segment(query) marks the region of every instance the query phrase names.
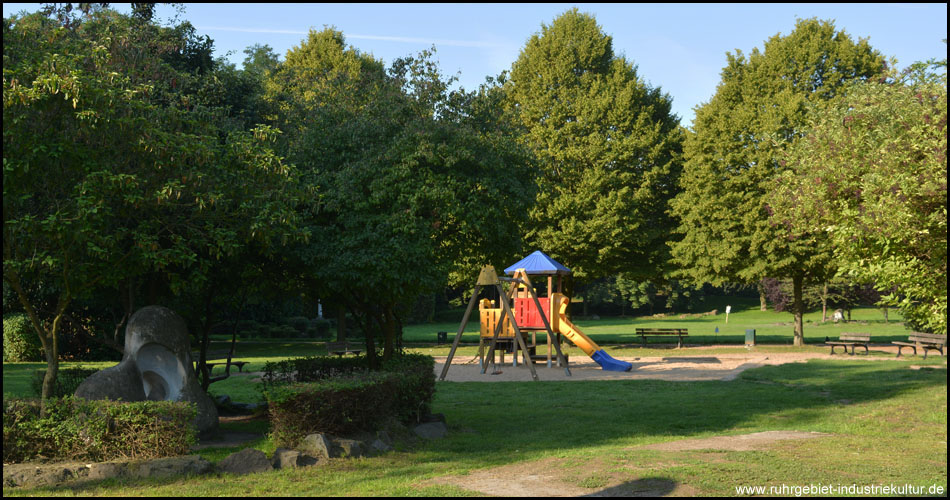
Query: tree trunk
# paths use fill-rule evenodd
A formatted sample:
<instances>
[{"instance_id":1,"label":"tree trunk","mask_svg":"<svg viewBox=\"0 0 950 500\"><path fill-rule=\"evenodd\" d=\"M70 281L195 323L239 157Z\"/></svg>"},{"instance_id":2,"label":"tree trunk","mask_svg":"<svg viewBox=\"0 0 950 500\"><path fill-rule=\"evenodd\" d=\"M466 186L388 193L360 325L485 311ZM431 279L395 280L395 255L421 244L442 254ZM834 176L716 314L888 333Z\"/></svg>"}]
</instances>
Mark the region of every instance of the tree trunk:
<instances>
[{"instance_id":1,"label":"tree trunk","mask_svg":"<svg viewBox=\"0 0 950 500\"><path fill-rule=\"evenodd\" d=\"M41 417L46 417L46 402L53 394L58 373L58 332L67 307L71 301L68 283L64 293L59 298L51 328L47 330L41 322L36 310L32 305L21 285L19 277L15 272L8 272L5 268L4 278L17 295L19 300L31 322L41 342L47 362L47 368L41 390Z\"/></svg>"},{"instance_id":2,"label":"tree trunk","mask_svg":"<svg viewBox=\"0 0 950 500\"><path fill-rule=\"evenodd\" d=\"M883 312L885 323L888 323L888 307L884 307L883 310Z\"/></svg>"},{"instance_id":3,"label":"tree trunk","mask_svg":"<svg viewBox=\"0 0 950 500\"><path fill-rule=\"evenodd\" d=\"M803 277L800 273L793 277L793 302L794 324L794 340L793 345L799 347L804 345L803 334L803 311L804 307L802 298L803 282Z\"/></svg>"},{"instance_id":4,"label":"tree trunk","mask_svg":"<svg viewBox=\"0 0 950 500\"><path fill-rule=\"evenodd\" d=\"M760 302L760 311L767 311L767 302L765 293L765 289L760 280L757 284L757 289L759 294Z\"/></svg>"},{"instance_id":5,"label":"tree trunk","mask_svg":"<svg viewBox=\"0 0 950 500\"><path fill-rule=\"evenodd\" d=\"M828 289L828 285L826 281L823 285L821 300L822 302L822 321L823 323L827 321L827 307Z\"/></svg>"},{"instance_id":6,"label":"tree trunk","mask_svg":"<svg viewBox=\"0 0 950 500\"><path fill-rule=\"evenodd\" d=\"M387 360L392 359L395 347L396 327L396 323L392 305L388 304L384 309L382 314L383 318L384 347L383 356L383 360Z\"/></svg>"}]
</instances>

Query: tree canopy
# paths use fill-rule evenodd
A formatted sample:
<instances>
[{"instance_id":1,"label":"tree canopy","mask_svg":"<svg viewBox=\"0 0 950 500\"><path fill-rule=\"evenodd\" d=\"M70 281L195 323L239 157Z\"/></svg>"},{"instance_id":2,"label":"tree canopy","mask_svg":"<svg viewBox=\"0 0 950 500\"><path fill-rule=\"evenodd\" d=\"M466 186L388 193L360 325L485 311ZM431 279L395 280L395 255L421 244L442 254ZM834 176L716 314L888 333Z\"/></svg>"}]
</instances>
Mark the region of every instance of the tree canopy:
<instances>
[{"instance_id":1,"label":"tree canopy","mask_svg":"<svg viewBox=\"0 0 950 500\"><path fill-rule=\"evenodd\" d=\"M811 119L808 135L798 141L789 153L790 170L785 172L771 198L777 219L794 227L806 227L813 231L824 231L831 239L841 275L857 281L872 283L883 293L887 304L899 306L906 320L916 328L946 334L947 330L947 157L947 105L946 68L944 60L942 78L903 78L892 71L888 80L865 82L848 87L846 92L829 106L820 108Z\"/></svg>"},{"instance_id":2,"label":"tree canopy","mask_svg":"<svg viewBox=\"0 0 950 500\"><path fill-rule=\"evenodd\" d=\"M42 14L4 20L4 281L15 290L42 341L50 366L42 391L45 399L56 376L58 333L66 310L75 299L103 288L113 288L123 281L151 276L174 288L201 282L209 263L234 253L254 237L265 244L282 230L292 232L296 215L281 195L293 183L294 171L274 155L269 144L275 132L263 126L250 133L231 127L222 110L201 94L203 58L189 55L195 41L190 28L158 28L106 10L97 10L68 27ZM44 282L59 291L54 308L39 303L32 287ZM155 43L128 48L144 39Z\"/></svg>"},{"instance_id":3,"label":"tree canopy","mask_svg":"<svg viewBox=\"0 0 950 500\"><path fill-rule=\"evenodd\" d=\"M685 167L680 182L683 192L672 202L673 214L680 219L677 239L671 242L673 262L679 266L678 274L698 284L706 282L716 285L731 282L752 284L766 277L789 278L796 284L796 344L801 344L801 289L806 277L819 280L835 270L831 252L825 233L798 227L798 232L773 222L766 198L778 175L788 167L783 153L791 142L806 133L808 109L835 97L848 82L881 76L885 59L864 40L856 42L829 22L812 19L796 21L795 29L787 36L776 35L765 42L763 52L755 48L747 58L740 52L727 55L728 65L722 70L722 79L712 100L698 107L693 129L685 143Z\"/></svg>"},{"instance_id":4,"label":"tree canopy","mask_svg":"<svg viewBox=\"0 0 950 500\"><path fill-rule=\"evenodd\" d=\"M604 33L593 17L572 8L530 38L514 64L506 84L506 103L513 120L523 131L520 139L538 159L539 190L526 235L528 243L569 266L578 278L601 278L622 270L649 277L661 274L667 260L666 236L672 227L667 202L678 191L679 159L682 137L677 117L670 112L671 98L642 80L631 62L613 53L612 38Z\"/></svg>"}]
</instances>

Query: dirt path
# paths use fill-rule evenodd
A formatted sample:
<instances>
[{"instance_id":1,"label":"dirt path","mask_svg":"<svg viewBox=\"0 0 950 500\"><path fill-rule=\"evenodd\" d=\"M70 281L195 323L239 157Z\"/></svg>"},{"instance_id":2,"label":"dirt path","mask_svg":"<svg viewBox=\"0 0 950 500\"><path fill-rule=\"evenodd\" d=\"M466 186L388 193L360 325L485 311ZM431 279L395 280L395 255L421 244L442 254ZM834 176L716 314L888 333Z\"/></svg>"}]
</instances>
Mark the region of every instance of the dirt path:
<instances>
[{"instance_id":1,"label":"dirt path","mask_svg":"<svg viewBox=\"0 0 950 500\"><path fill-rule=\"evenodd\" d=\"M656 477L652 469L644 469L608 462L595 458L579 462L556 458L548 458L474 471L466 475L437 477L423 484L447 484L486 495L499 496L544 497L587 496L596 497L643 496L697 496L700 492L690 485L677 482L667 478ZM781 431L768 431L742 435L680 440L633 448L670 452L698 450L716 450L739 451L764 450L781 441L820 438L830 435L815 432ZM645 476L631 481L630 476Z\"/></svg>"}]
</instances>

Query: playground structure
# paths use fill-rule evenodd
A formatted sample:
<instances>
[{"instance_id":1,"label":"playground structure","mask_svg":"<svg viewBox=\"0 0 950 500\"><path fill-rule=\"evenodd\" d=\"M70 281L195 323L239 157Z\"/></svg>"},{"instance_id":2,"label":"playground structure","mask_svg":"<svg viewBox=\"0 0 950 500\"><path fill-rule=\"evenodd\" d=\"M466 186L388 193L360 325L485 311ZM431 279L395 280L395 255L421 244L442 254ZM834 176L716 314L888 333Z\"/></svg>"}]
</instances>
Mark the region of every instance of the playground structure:
<instances>
[{"instance_id":1,"label":"playground structure","mask_svg":"<svg viewBox=\"0 0 950 500\"><path fill-rule=\"evenodd\" d=\"M534 379L539 380L533 362L546 360L548 368L555 362L570 376L567 358L560 350L561 336L565 337L581 349L605 370L616 371L629 371L633 365L611 357L567 318L566 313L570 299L562 293L562 278L572 272L540 251L536 251L524 259L506 269L506 274L512 274L512 278L498 277L492 266L486 266L481 270L478 280L440 376L440 380L444 380L466 325L473 310L481 288L490 287L496 289L499 305L486 298L479 301L480 334L478 354L481 372L485 373L489 362L494 366L496 353L500 353L503 364L505 351L512 353L512 365L517 367L519 350ZM538 297L528 275L547 275L547 297ZM539 356L536 352L538 331L547 335L547 354ZM512 284L506 293L502 287L502 281ZM553 279L557 275L557 291L555 292ZM531 343L529 347L527 335L530 331ZM556 352L556 358L552 358L552 346Z\"/></svg>"}]
</instances>

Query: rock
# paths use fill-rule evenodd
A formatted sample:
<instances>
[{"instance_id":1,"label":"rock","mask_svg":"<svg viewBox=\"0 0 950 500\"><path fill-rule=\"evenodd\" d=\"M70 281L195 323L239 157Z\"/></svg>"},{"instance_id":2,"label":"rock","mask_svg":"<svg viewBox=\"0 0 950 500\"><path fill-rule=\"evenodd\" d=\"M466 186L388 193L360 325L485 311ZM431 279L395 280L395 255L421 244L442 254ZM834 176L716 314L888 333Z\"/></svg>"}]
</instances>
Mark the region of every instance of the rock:
<instances>
[{"instance_id":1,"label":"rock","mask_svg":"<svg viewBox=\"0 0 950 500\"><path fill-rule=\"evenodd\" d=\"M220 395L215 398L215 404L220 407L221 406L227 406L231 405L231 398L227 395Z\"/></svg>"},{"instance_id":2,"label":"rock","mask_svg":"<svg viewBox=\"0 0 950 500\"><path fill-rule=\"evenodd\" d=\"M445 423L446 421L444 414L440 413L436 413L434 414L430 413L423 416L421 420L422 423L440 422Z\"/></svg>"},{"instance_id":3,"label":"rock","mask_svg":"<svg viewBox=\"0 0 950 500\"><path fill-rule=\"evenodd\" d=\"M388 445L392 445L394 441L390 436L389 432L385 430L379 430L376 435L376 440L379 440Z\"/></svg>"},{"instance_id":4,"label":"rock","mask_svg":"<svg viewBox=\"0 0 950 500\"><path fill-rule=\"evenodd\" d=\"M89 471L87 477L91 480L100 480L121 477L127 475L128 462L116 462L105 462L88 464Z\"/></svg>"},{"instance_id":5,"label":"rock","mask_svg":"<svg viewBox=\"0 0 950 500\"><path fill-rule=\"evenodd\" d=\"M440 422L430 422L421 424L413 428L413 433L418 436L424 439L436 439L446 437L448 433L447 429L444 423Z\"/></svg>"},{"instance_id":6,"label":"rock","mask_svg":"<svg viewBox=\"0 0 950 500\"><path fill-rule=\"evenodd\" d=\"M193 368L189 337L184 320L172 310L161 306L148 306L136 311L129 320L126 328L123 360L118 365L93 374L80 384L74 394L78 397L89 399L121 399L125 401L162 400L191 402L197 406L197 412L194 423L200 433L207 434L218 426L218 413L215 404L199 384Z\"/></svg>"},{"instance_id":7,"label":"rock","mask_svg":"<svg viewBox=\"0 0 950 500\"><path fill-rule=\"evenodd\" d=\"M134 362L124 362L92 374L81 383L74 392L74 396L92 400L101 399L132 401L146 401L146 395L141 377Z\"/></svg>"},{"instance_id":8,"label":"rock","mask_svg":"<svg viewBox=\"0 0 950 500\"><path fill-rule=\"evenodd\" d=\"M333 440L330 452L330 456L334 458L355 458L363 456L363 446L361 441L350 439L338 438Z\"/></svg>"},{"instance_id":9,"label":"rock","mask_svg":"<svg viewBox=\"0 0 950 500\"><path fill-rule=\"evenodd\" d=\"M28 464L4 464L3 469L3 487L22 487L55 486L65 482L83 477L88 473L88 468L82 464L65 465L61 464L39 466Z\"/></svg>"},{"instance_id":10,"label":"rock","mask_svg":"<svg viewBox=\"0 0 950 500\"><path fill-rule=\"evenodd\" d=\"M306 454L302 454L298 456L297 467L307 467L314 466L326 463L327 459L319 459Z\"/></svg>"},{"instance_id":11,"label":"rock","mask_svg":"<svg viewBox=\"0 0 950 500\"><path fill-rule=\"evenodd\" d=\"M251 448L246 448L228 456L217 464L217 470L222 472L240 475L267 471L273 469L272 461L262 451Z\"/></svg>"},{"instance_id":12,"label":"rock","mask_svg":"<svg viewBox=\"0 0 950 500\"><path fill-rule=\"evenodd\" d=\"M277 448L274 453L271 461L273 468L277 469L296 468L300 466L300 459L302 455L299 451L282 448Z\"/></svg>"},{"instance_id":13,"label":"rock","mask_svg":"<svg viewBox=\"0 0 950 500\"><path fill-rule=\"evenodd\" d=\"M393 450L392 446L384 441L380 439L375 439L369 446L370 450L374 453L378 454L379 453L383 453Z\"/></svg>"},{"instance_id":14,"label":"rock","mask_svg":"<svg viewBox=\"0 0 950 500\"><path fill-rule=\"evenodd\" d=\"M114 461L98 463L67 463L43 465L27 464L6 464L3 468L3 487L22 487L57 486L78 480L100 480L129 477L136 478L159 478L183 475L195 475L204 474L212 470L211 464L201 456L190 455L139 461Z\"/></svg>"},{"instance_id":15,"label":"rock","mask_svg":"<svg viewBox=\"0 0 950 500\"><path fill-rule=\"evenodd\" d=\"M172 477L182 475L198 475L210 472L213 468L210 462L198 455L181 456L161 458L139 462L130 462L125 469L127 476L141 478Z\"/></svg>"},{"instance_id":16,"label":"rock","mask_svg":"<svg viewBox=\"0 0 950 500\"><path fill-rule=\"evenodd\" d=\"M322 458L329 458L332 445L329 439L323 433L314 433L306 436L296 448L298 450L303 453L319 459Z\"/></svg>"}]
</instances>

